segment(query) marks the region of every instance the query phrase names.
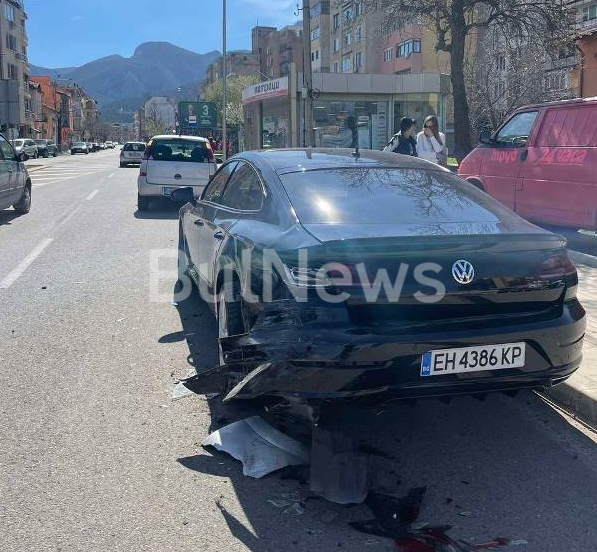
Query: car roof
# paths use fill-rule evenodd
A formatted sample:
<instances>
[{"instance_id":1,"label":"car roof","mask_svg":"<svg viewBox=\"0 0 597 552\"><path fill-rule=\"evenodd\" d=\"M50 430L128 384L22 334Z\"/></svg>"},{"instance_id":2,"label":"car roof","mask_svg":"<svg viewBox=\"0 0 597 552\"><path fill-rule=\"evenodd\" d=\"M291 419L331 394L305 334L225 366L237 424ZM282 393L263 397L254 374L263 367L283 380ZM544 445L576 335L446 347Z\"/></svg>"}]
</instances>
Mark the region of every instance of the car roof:
<instances>
[{"instance_id":1,"label":"car roof","mask_svg":"<svg viewBox=\"0 0 597 552\"><path fill-rule=\"evenodd\" d=\"M152 140L163 139L184 139L198 141L205 142L209 141L206 138L197 136L185 135L167 134L169 135L157 135L152 137Z\"/></svg>"},{"instance_id":2,"label":"car roof","mask_svg":"<svg viewBox=\"0 0 597 552\"><path fill-rule=\"evenodd\" d=\"M412 168L443 171L448 170L433 163L415 157L387 152L368 150L359 150L357 157L355 149L343 148L290 148L288 149L273 149L244 152L239 156L256 163L265 162L278 174L284 174L306 170L323 169L353 168L358 167L374 167L412 169Z\"/></svg>"},{"instance_id":3,"label":"car roof","mask_svg":"<svg viewBox=\"0 0 597 552\"><path fill-rule=\"evenodd\" d=\"M535 109L551 107L556 107L572 105L594 104L597 105L597 96L595 97L576 98L565 100L560 100L529 105L523 106L515 110L516 113L522 111L526 111L530 109Z\"/></svg>"}]
</instances>

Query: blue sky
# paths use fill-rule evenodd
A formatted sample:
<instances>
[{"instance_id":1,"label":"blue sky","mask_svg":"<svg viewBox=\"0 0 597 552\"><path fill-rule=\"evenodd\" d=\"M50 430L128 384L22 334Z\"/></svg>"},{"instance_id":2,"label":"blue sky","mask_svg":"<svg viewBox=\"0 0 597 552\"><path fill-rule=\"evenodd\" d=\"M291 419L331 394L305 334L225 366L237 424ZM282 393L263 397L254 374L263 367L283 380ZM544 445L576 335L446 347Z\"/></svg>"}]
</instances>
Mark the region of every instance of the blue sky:
<instances>
[{"instance_id":1,"label":"blue sky","mask_svg":"<svg viewBox=\"0 0 597 552\"><path fill-rule=\"evenodd\" d=\"M29 61L34 64L52 68L80 65L98 58L113 54L129 57L140 43L151 41L167 41L182 47L201 53L216 49L221 50L222 41L221 30L222 0L24 0L28 16L27 31L29 40L28 51ZM228 0L228 49L251 48L250 30L258 22L263 25L284 26L298 19L294 16L297 0Z\"/></svg>"}]
</instances>

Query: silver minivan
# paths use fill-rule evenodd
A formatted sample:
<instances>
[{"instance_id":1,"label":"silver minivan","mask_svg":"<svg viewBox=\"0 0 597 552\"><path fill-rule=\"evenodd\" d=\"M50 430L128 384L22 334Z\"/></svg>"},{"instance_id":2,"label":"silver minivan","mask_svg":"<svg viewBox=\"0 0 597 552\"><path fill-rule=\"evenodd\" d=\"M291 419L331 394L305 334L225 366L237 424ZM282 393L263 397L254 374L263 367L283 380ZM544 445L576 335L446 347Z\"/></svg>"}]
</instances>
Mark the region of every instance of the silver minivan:
<instances>
[{"instance_id":1,"label":"silver minivan","mask_svg":"<svg viewBox=\"0 0 597 552\"><path fill-rule=\"evenodd\" d=\"M25 214L29 212L31 204L31 181L24 165L20 160L12 146L1 134L0 136L0 209L5 209L13 206L16 212L20 214Z\"/></svg>"},{"instance_id":2,"label":"silver minivan","mask_svg":"<svg viewBox=\"0 0 597 552\"><path fill-rule=\"evenodd\" d=\"M17 154L20 158L23 161L30 158L38 158L38 149L36 144L34 140L30 139L15 139L13 142L14 148Z\"/></svg>"}]
</instances>

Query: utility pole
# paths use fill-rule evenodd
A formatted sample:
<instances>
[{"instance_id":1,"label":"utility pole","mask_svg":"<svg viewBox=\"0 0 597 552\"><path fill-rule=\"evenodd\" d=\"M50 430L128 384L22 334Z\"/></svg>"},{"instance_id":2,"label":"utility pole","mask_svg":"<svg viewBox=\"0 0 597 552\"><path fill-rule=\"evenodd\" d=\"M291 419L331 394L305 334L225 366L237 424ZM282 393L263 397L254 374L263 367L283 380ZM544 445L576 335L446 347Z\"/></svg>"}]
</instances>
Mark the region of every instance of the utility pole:
<instances>
[{"instance_id":1,"label":"utility pole","mask_svg":"<svg viewBox=\"0 0 597 552\"><path fill-rule=\"evenodd\" d=\"M227 112L227 91L226 87L227 81L227 67L226 58L227 54L226 47L226 0L222 0L223 18L223 68L222 91L223 104L222 121L222 153L223 161L226 161L227 155L227 126L226 122Z\"/></svg>"},{"instance_id":2,"label":"utility pole","mask_svg":"<svg viewBox=\"0 0 597 552\"><path fill-rule=\"evenodd\" d=\"M310 13L310 0L302 0L303 34L303 91L307 90L304 99L304 106L305 146L309 147L313 147L313 127L312 80L311 51L311 36Z\"/></svg>"}]
</instances>

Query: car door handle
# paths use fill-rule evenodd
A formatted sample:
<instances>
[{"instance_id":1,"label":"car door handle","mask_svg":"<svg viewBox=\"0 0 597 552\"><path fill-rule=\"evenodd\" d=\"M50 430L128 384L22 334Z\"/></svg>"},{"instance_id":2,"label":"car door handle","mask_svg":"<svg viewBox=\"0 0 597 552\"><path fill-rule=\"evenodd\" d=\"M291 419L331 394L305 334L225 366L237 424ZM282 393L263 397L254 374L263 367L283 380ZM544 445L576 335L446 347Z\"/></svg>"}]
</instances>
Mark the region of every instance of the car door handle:
<instances>
[{"instance_id":1,"label":"car door handle","mask_svg":"<svg viewBox=\"0 0 597 552\"><path fill-rule=\"evenodd\" d=\"M223 240L225 236L224 232L220 231L216 231L213 236L214 238L219 240Z\"/></svg>"},{"instance_id":2,"label":"car door handle","mask_svg":"<svg viewBox=\"0 0 597 552\"><path fill-rule=\"evenodd\" d=\"M194 221L194 225L199 226L204 226L204 222L202 220L198 219Z\"/></svg>"}]
</instances>

